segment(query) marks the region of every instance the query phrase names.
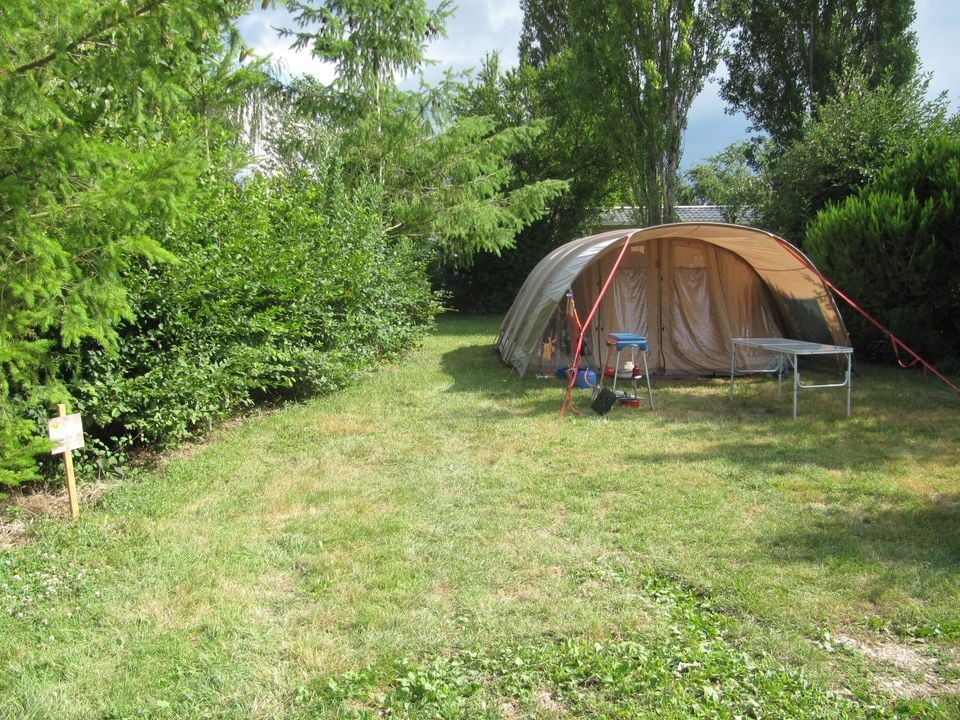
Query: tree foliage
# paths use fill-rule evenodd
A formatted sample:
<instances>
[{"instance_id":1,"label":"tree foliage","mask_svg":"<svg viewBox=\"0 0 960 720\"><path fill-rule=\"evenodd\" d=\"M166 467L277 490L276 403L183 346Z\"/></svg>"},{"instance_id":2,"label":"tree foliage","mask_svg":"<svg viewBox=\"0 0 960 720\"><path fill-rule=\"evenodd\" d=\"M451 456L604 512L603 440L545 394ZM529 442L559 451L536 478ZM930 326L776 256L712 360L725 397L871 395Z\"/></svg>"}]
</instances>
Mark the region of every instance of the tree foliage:
<instances>
[{"instance_id":1,"label":"tree foliage","mask_svg":"<svg viewBox=\"0 0 960 720\"><path fill-rule=\"evenodd\" d=\"M960 181L960 135L939 133L880 174L870 184L840 204L830 204L808 228L806 248L815 262L847 293L912 347L931 360L949 359L960 365ZM890 347L871 327L857 317L851 325L856 343L868 356L876 356Z\"/></svg>"},{"instance_id":2,"label":"tree foliage","mask_svg":"<svg viewBox=\"0 0 960 720\"><path fill-rule=\"evenodd\" d=\"M837 94L839 80L844 71L853 70L863 75L871 88L886 83L897 87L913 79L917 63L916 34L909 29L915 17L913 0L752 0L741 3L739 26L725 58L730 73L721 86L721 95L733 109L744 112L756 128L767 133L778 147L785 147L800 137L806 120L817 117L821 105Z\"/></svg>"},{"instance_id":3,"label":"tree foliage","mask_svg":"<svg viewBox=\"0 0 960 720\"><path fill-rule=\"evenodd\" d=\"M580 106L570 89L569 52L549 57L541 67L523 61L519 68L502 72L496 55L488 57L458 105L458 114L486 116L493 119L498 130L538 119L545 129L535 143L527 144L511 157L516 185L525 185L541 178L567 178L570 190L552 201L546 214L520 231L515 246L498 254L480 252L469 266L456 268L453 278L448 273L443 284L453 292L452 303L463 311L501 312L507 309L530 270L551 249L589 231L589 224L603 205L615 173L595 116Z\"/></svg>"},{"instance_id":4,"label":"tree foliage","mask_svg":"<svg viewBox=\"0 0 960 720\"><path fill-rule=\"evenodd\" d=\"M384 189L384 212L394 234L415 238L432 251L440 264L468 265L480 250L495 253L512 246L517 231L544 213L548 203L566 190L565 182L541 178L522 186L513 183L512 155L533 143L543 130L542 122L497 128L490 118L451 113L463 86L451 75L436 86L404 91L397 86L393 73L417 71L426 61L424 50L426 41L444 32L443 24L450 11L447 2L430 11L423 0L389 0L326 1L290 3L298 12L297 44L336 64L341 74L330 88L308 79L291 88L298 108L308 117L335 128L346 156L348 176L361 183L371 174Z\"/></svg>"},{"instance_id":5,"label":"tree foliage","mask_svg":"<svg viewBox=\"0 0 960 720\"><path fill-rule=\"evenodd\" d=\"M384 3L367 0L325 0L320 3L289 0L286 5L294 14L299 31L281 30L281 35L295 37L294 47L309 49L314 56L334 64L337 71L333 85L351 100L376 101L379 88L393 84L395 74L405 75L418 71L426 61L425 46L429 41L445 34L445 21L452 13L451 0L442 0L436 8L431 9L416 0L388 0Z\"/></svg>"},{"instance_id":6,"label":"tree foliage","mask_svg":"<svg viewBox=\"0 0 960 720\"><path fill-rule=\"evenodd\" d=\"M520 5L523 15L519 52L522 63L537 68L543 68L550 59L563 53L570 46L569 0L520 0Z\"/></svg>"},{"instance_id":7,"label":"tree foliage","mask_svg":"<svg viewBox=\"0 0 960 720\"><path fill-rule=\"evenodd\" d=\"M299 29L281 29L279 34L295 38L293 48L308 49L315 57L333 64L337 73L331 87L315 83L312 88L314 102L322 100L323 110L337 123L347 126L365 118L375 144L382 144L384 112L395 98L395 75L404 76L416 72L426 63L425 46L429 41L445 34L445 22L451 13L450 0L442 0L437 8L430 10L422 0L388 0L384 3L365 0L322 0L318 2L290 0L286 3ZM376 165L382 172L382 161Z\"/></svg>"},{"instance_id":8,"label":"tree foliage","mask_svg":"<svg viewBox=\"0 0 960 720\"><path fill-rule=\"evenodd\" d=\"M171 258L148 228L156 222L169 223L182 219L192 186L205 163L213 132L203 87L212 67L239 49L228 22L246 3L210 0L79 0L65 4L47 1L7 3L0 11L0 367L0 483L13 484L33 475L32 426L17 409L38 396L63 396L50 381L49 352L57 346L70 347L88 339L110 348L116 342L115 324L131 315L121 274L135 257L157 261Z\"/></svg>"},{"instance_id":9,"label":"tree foliage","mask_svg":"<svg viewBox=\"0 0 960 720\"><path fill-rule=\"evenodd\" d=\"M912 152L927 135L942 132L948 121L945 97L927 99L927 80L918 78L898 87L888 83L872 89L869 79L852 74L844 79L839 95L823 104L817 119L806 126L800 139L769 162L769 176L773 201L764 214L764 223L798 244L803 244L806 225L830 202L839 202L873 180L889 165Z\"/></svg>"},{"instance_id":10,"label":"tree foliage","mask_svg":"<svg viewBox=\"0 0 960 720\"><path fill-rule=\"evenodd\" d=\"M728 24L728 4L723 0L582 0L568 4L570 44L577 100L597 114L610 150L638 208L643 208L647 224L654 225L673 217L677 173L689 108L709 74L715 69Z\"/></svg>"},{"instance_id":11,"label":"tree foliage","mask_svg":"<svg viewBox=\"0 0 960 720\"><path fill-rule=\"evenodd\" d=\"M768 204L769 188L763 173L754 170L754 166L760 163L757 148L748 141L742 141L729 146L715 156L709 157L705 163L698 164L684 174L685 185L684 201L699 204L711 204L721 206L724 219L730 223L745 222L747 214L751 217Z\"/></svg>"}]
</instances>

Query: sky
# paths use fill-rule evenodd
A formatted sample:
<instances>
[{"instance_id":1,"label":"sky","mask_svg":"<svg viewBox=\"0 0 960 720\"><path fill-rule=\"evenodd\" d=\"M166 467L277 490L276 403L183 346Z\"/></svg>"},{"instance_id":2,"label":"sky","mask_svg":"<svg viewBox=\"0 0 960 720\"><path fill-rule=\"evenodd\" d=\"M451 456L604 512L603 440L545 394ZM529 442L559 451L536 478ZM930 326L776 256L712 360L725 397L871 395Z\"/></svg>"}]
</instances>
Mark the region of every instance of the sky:
<instances>
[{"instance_id":1,"label":"sky","mask_svg":"<svg viewBox=\"0 0 960 720\"><path fill-rule=\"evenodd\" d=\"M427 81L439 78L446 68L462 71L478 68L486 53L499 52L503 68L515 66L522 19L519 0L455 0L457 9L447 24L447 38L437 40L428 47L427 56L436 63L424 71ZM960 109L960 57L956 47L960 34L960 3L955 0L916 0L916 20L913 27L918 37L918 48L923 71L933 74L930 89L932 96L946 91L953 113ZM681 169L688 168L747 136L749 121L741 115L730 116L724 112L725 102L719 98L717 79L708 82L690 110ZM311 58L308 53L290 51L290 39L278 37L274 28L292 26L289 16L281 8L273 7L267 10L254 10L239 21L239 29L248 45L260 55L272 55L284 74L290 76L308 73L325 82L333 80L333 69Z\"/></svg>"}]
</instances>

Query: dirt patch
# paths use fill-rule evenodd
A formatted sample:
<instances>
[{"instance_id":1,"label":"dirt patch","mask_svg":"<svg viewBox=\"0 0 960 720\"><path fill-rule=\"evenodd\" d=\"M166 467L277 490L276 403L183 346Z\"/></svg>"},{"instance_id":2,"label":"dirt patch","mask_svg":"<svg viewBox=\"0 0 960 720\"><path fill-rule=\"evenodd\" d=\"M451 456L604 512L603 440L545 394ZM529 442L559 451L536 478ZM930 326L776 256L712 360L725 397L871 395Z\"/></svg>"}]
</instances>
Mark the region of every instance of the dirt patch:
<instances>
[{"instance_id":1,"label":"dirt patch","mask_svg":"<svg viewBox=\"0 0 960 720\"><path fill-rule=\"evenodd\" d=\"M380 434L383 430L379 419L357 414L341 414L321 418L317 423L317 428L324 436L333 437L361 437Z\"/></svg>"},{"instance_id":2,"label":"dirt patch","mask_svg":"<svg viewBox=\"0 0 960 720\"><path fill-rule=\"evenodd\" d=\"M28 532L26 524L19 519L11 520L0 518L0 550L4 550L23 545L27 542L28 536Z\"/></svg>"},{"instance_id":3,"label":"dirt patch","mask_svg":"<svg viewBox=\"0 0 960 720\"><path fill-rule=\"evenodd\" d=\"M64 518L69 517L69 503L66 489L50 487L12 494L8 500L5 514L12 514L28 520L44 516Z\"/></svg>"},{"instance_id":4,"label":"dirt patch","mask_svg":"<svg viewBox=\"0 0 960 720\"><path fill-rule=\"evenodd\" d=\"M534 695L538 707L544 711L556 715L560 715L565 712L565 708L550 692L545 689L541 688Z\"/></svg>"},{"instance_id":5,"label":"dirt patch","mask_svg":"<svg viewBox=\"0 0 960 720\"><path fill-rule=\"evenodd\" d=\"M522 710L519 706L513 699L505 699L500 702L499 708L501 716L504 720L518 720L524 716Z\"/></svg>"},{"instance_id":6,"label":"dirt patch","mask_svg":"<svg viewBox=\"0 0 960 720\"><path fill-rule=\"evenodd\" d=\"M66 488L35 488L25 491L14 491L0 505L0 549L8 549L25 545L30 540L30 526L42 517L53 517L65 520L69 518L69 503Z\"/></svg>"},{"instance_id":7,"label":"dirt patch","mask_svg":"<svg viewBox=\"0 0 960 720\"><path fill-rule=\"evenodd\" d=\"M897 671L896 673L882 673L877 676L876 683L879 689L901 698L910 699L960 693L960 683L945 680L940 673L940 662L936 659L924 655L917 647L887 639L876 642L869 642L846 635L838 635L835 639L837 643L849 651L861 654L867 658L876 661Z\"/></svg>"},{"instance_id":8,"label":"dirt patch","mask_svg":"<svg viewBox=\"0 0 960 720\"><path fill-rule=\"evenodd\" d=\"M934 493L931 497L931 502L936 506L948 510L958 510L958 496L939 493Z\"/></svg>"},{"instance_id":9,"label":"dirt patch","mask_svg":"<svg viewBox=\"0 0 960 720\"><path fill-rule=\"evenodd\" d=\"M30 540L30 526L41 518L50 517L67 521L70 517L69 501L66 487L40 486L26 490L14 491L0 503L0 549L7 549L24 545ZM101 496L111 485L107 483L93 483L79 486L78 491L78 499L81 509L95 505Z\"/></svg>"}]
</instances>

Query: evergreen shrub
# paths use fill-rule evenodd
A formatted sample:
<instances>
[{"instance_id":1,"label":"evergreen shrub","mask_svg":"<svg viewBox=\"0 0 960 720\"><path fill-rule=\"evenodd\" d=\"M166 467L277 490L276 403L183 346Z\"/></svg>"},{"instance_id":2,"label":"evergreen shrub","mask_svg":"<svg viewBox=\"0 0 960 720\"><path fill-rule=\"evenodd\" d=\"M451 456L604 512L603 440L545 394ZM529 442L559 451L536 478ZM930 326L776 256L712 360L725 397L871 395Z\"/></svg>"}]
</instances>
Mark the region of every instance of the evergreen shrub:
<instances>
[{"instance_id":1,"label":"evergreen shrub","mask_svg":"<svg viewBox=\"0 0 960 720\"><path fill-rule=\"evenodd\" d=\"M925 142L913 153L885 171L875 181L841 203L828 206L808 227L806 249L820 270L867 311L928 360L956 368L960 357L960 137L942 134ZM849 328L858 352L873 358L889 352L889 342L861 317L850 316Z\"/></svg>"}]
</instances>

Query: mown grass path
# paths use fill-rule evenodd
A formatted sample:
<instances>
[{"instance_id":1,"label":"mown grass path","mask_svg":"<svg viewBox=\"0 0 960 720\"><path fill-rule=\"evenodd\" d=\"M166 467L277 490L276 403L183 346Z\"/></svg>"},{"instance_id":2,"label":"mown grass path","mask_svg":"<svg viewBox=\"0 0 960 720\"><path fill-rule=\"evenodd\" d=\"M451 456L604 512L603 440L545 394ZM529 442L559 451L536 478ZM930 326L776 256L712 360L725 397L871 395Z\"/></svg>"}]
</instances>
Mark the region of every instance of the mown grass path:
<instances>
[{"instance_id":1,"label":"mown grass path","mask_svg":"<svg viewBox=\"0 0 960 720\"><path fill-rule=\"evenodd\" d=\"M731 403L724 380L656 382L657 411L616 409L604 420L590 414L558 422L561 389L554 381L520 380L500 364L491 349L496 320L446 319L422 349L339 395L296 405L219 430L206 443L178 454L144 477L111 489L75 524L39 521L28 545L0 552L0 718L586 717L956 717L960 710L957 655L960 631L960 403L909 374L866 368L855 378L854 417L847 420L841 392L806 393L797 422L790 419L789 400L777 401L769 378L743 382Z\"/></svg>"}]
</instances>

